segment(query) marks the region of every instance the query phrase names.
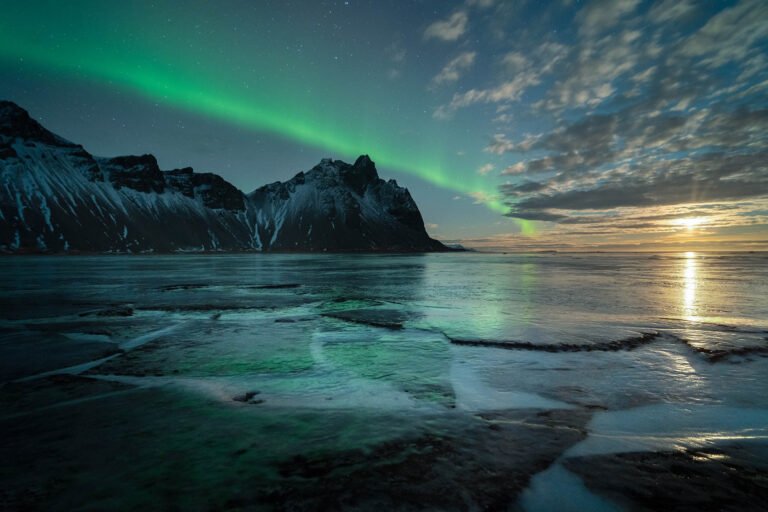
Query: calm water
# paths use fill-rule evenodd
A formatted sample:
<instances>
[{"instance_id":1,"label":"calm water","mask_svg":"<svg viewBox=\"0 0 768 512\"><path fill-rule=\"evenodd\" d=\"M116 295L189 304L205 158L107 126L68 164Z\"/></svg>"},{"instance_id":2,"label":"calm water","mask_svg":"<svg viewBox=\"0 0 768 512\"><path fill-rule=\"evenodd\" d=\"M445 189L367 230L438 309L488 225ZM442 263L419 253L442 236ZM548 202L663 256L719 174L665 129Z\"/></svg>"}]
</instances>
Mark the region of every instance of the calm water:
<instances>
[{"instance_id":1,"label":"calm water","mask_svg":"<svg viewBox=\"0 0 768 512\"><path fill-rule=\"evenodd\" d=\"M768 254L640 254L514 255L469 253L420 255L219 255L64 257L5 257L0 260L0 426L4 452L0 458L0 509L67 510L73 509L286 510L627 510L677 504L679 510L735 507L759 510L768 491L765 462L768 444ZM725 492L729 486L745 490L741 495Z\"/></svg>"}]
</instances>

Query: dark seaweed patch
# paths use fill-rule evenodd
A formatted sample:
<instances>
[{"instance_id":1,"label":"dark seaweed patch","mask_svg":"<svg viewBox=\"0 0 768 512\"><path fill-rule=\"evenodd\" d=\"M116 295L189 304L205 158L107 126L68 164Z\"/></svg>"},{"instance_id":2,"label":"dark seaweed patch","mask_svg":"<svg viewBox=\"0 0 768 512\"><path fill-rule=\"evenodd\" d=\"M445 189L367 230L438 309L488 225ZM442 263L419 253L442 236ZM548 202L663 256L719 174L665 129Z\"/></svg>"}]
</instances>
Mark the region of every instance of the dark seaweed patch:
<instances>
[{"instance_id":1,"label":"dark seaweed patch","mask_svg":"<svg viewBox=\"0 0 768 512\"><path fill-rule=\"evenodd\" d=\"M455 338L445 335L452 343L457 345L499 348L511 350L520 350L550 352L583 352L600 351L604 352L626 350L632 350L649 343L661 336L660 332L640 334L642 335L606 342L598 342L586 344L538 344L526 341L508 340L501 341L489 340L479 340Z\"/></svg>"},{"instance_id":2,"label":"dark seaweed patch","mask_svg":"<svg viewBox=\"0 0 768 512\"><path fill-rule=\"evenodd\" d=\"M160 287L159 290L165 292L171 291L186 290L199 289L206 288L212 285L200 283L192 283L190 284L180 284L168 285Z\"/></svg>"}]
</instances>

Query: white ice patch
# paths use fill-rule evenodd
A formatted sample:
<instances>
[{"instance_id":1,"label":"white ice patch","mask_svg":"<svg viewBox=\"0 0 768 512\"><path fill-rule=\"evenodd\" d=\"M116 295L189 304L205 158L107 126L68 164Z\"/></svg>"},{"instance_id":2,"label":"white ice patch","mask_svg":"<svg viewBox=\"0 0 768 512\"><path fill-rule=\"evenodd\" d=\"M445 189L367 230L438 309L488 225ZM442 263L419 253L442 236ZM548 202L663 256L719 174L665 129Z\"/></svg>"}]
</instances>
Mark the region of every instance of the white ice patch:
<instances>
[{"instance_id":1,"label":"white ice patch","mask_svg":"<svg viewBox=\"0 0 768 512\"><path fill-rule=\"evenodd\" d=\"M528 408L547 409L571 409L575 406L560 401L549 399L540 395L523 391L497 389L483 381L482 377L472 366L469 362L460 360L454 355L450 371L450 379L455 393L457 409L472 411Z\"/></svg>"},{"instance_id":2,"label":"white ice patch","mask_svg":"<svg viewBox=\"0 0 768 512\"><path fill-rule=\"evenodd\" d=\"M32 381L51 376L58 375L78 375L115 358L121 355L120 353L107 356L106 357L67 367L44 372L17 379L15 382L25 382Z\"/></svg>"},{"instance_id":3,"label":"white ice patch","mask_svg":"<svg viewBox=\"0 0 768 512\"><path fill-rule=\"evenodd\" d=\"M209 238L211 242L211 250L215 250L219 249L220 245L219 241L217 237L214 232L209 229L208 228L208 232Z\"/></svg>"},{"instance_id":4,"label":"white ice patch","mask_svg":"<svg viewBox=\"0 0 768 512\"><path fill-rule=\"evenodd\" d=\"M17 213L19 219L26 227L26 220L24 215L24 211L25 207L22 201L20 192L16 191L15 196L16 197Z\"/></svg>"},{"instance_id":5,"label":"white ice patch","mask_svg":"<svg viewBox=\"0 0 768 512\"><path fill-rule=\"evenodd\" d=\"M180 328L184 323L183 321L182 323L174 324L161 329L150 332L132 339L121 344L119 348L126 351L134 349L140 346L155 340Z\"/></svg>"},{"instance_id":6,"label":"white ice patch","mask_svg":"<svg viewBox=\"0 0 768 512\"><path fill-rule=\"evenodd\" d=\"M54 228L51 221L51 211L47 203L46 197L41 193L38 190L36 194L39 200L40 204L40 208L49 231L53 232Z\"/></svg>"}]
</instances>

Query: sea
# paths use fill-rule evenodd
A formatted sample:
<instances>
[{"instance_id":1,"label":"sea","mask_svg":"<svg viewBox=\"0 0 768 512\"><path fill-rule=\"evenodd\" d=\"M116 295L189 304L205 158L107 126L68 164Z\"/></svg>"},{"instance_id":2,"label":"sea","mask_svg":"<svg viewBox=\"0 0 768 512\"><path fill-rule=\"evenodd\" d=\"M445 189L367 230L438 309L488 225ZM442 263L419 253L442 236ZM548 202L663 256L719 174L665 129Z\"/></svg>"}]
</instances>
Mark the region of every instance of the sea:
<instances>
[{"instance_id":1,"label":"sea","mask_svg":"<svg viewBox=\"0 0 768 512\"><path fill-rule=\"evenodd\" d=\"M0 510L511 510L515 511L766 510L768 506L768 253L548 253L532 254L463 252L434 254L239 254L0 256Z\"/></svg>"}]
</instances>

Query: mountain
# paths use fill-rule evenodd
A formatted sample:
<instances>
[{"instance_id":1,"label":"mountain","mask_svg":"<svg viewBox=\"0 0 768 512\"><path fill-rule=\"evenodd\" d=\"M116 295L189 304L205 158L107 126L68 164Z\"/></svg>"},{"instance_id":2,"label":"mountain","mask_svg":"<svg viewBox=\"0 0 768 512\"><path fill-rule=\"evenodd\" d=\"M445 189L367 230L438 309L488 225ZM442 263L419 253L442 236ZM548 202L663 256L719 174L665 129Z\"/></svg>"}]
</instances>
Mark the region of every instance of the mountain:
<instances>
[{"instance_id":1,"label":"mountain","mask_svg":"<svg viewBox=\"0 0 768 512\"><path fill-rule=\"evenodd\" d=\"M83 147L51 133L13 102L0 101L0 252L152 252L195 251L399 251L410 252L450 250L427 235L420 212L407 189L379 178L373 161L365 154L352 164L326 159L309 171L299 173L290 180L266 185L246 195L215 173L196 173L190 168L162 171L153 155L102 158L91 155Z\"/></svg>"},{"instance_id":2,"label":"mountain","mask_svg":"<svg viewBox=\"0 0 768 512\"><path fill-rule=\"evenodd\" d=\"M438 251L447 249L441 243L429 238L425 230L422 216L407 189L398 186L394 180L385 181L379 178L374 164L367 155L362 155L352 165L338 160L324 159L307 173L301 172L287 182L278 182L259 188L247 196L257 215L255 224L265 249L281 251L314 251L329 247L342 251L366 250L371 251Z\"/></svg>"}]
</instances>

